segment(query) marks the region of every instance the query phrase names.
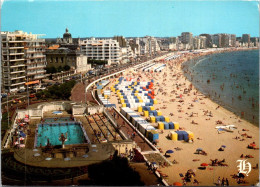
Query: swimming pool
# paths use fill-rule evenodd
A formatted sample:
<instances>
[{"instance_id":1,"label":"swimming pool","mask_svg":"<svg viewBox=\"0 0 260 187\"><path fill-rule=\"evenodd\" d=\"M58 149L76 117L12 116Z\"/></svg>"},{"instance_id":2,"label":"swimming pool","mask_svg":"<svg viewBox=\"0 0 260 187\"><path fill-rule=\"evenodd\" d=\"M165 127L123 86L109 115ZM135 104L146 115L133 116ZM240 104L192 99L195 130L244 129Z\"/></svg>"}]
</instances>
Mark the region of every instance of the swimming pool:
<instances>
[{"instance_id":1,"label":"swimming pool","mask_svg":"<svg viewBox=\"0 0 260 187\"><path fill-rule=\"evenodd\" d=\"M84 130L78 122L69 122L67 123L63 123L43 124L39 124L37 130L38 128L38 133L36 133L36 138L35 147L40 147L40 145L45 146L47 145L48 138L52 146L53 145L62 145L62 143L59 139L62 132L66 137L66 132L67 134L67 139L64 143L65 145L86 143L86 139L88 139L88 138L85 132L83 132Z\"/></svg>"}]
</instances>

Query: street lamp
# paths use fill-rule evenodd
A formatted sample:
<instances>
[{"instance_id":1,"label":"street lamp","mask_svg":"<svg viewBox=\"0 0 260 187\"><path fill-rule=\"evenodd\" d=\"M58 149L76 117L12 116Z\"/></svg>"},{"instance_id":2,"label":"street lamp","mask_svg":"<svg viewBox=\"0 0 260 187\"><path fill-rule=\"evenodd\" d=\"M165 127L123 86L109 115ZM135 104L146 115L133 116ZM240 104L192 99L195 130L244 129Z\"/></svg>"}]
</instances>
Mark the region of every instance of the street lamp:
<instances>
[{"instance_id":1,"label":"street lamp","mask_svg":"<svg viewBox=\"0 0 260 187\"><path fill-rule=\"evenodd\" d=\"M62 84L63 82L63 71L61 71L62 75Z\"/></svg>"}]
</instances>

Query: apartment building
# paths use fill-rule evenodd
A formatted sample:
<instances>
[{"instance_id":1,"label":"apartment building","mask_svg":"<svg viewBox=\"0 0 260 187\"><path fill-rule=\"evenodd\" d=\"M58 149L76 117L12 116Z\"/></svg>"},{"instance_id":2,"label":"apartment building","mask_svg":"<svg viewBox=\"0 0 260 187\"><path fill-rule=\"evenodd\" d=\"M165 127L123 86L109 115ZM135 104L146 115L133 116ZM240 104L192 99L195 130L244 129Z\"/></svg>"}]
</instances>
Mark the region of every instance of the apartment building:
<instances>
[{"instance_id":1,"label":"apartment building","mask_svg":"<svg viewBox=\"0 0 260 187\"><path fill-rule=\"evenodd\" d=\"M88 39L81 41L80 46L81 44L81 51L85 54L87 55L88 59L103 60L107 60L109 65L112 63L119 63L121 59L120 54L120 48L119 44L116 40L108 39L99 39L91 38L89 39Z\"/></svg>"},{"instance_id":2,"label":"apartment building","mask_svg":"<svg viewBox=\"0 0 260 187\"><path fill-rule=\"evenodd\" d=\"M235 34L231 34L230 37L230 43L232 47L236 47L236 35Z\"/></svg>"},{"instance_id":3,"label":"apartment building","mask_svg":"<svg viewBox=\"0 0 260 187\"><path fill-rule=\"evenodd\" d=\"M219 35L221 35L220 43L220 47L229 47L230 45L229 34L223 33Z\"/></svg>"},{"instance_id":4,"label":"apartment building","mask_svg":"<svg viewBox=\"0 0 260 187\"><path fill-rule=\"evenodd\" d=\"M209 34L203 33L205 34L201 34L198 36L205 36L206 38L206 44L205 48L211 48L212 46L212 36Z\"/></svg>"},{"instance_id":5,"label":"apartment building","mask_svg":"<svg viewBox=\"0 0 260 187\"><path fill-rule=\"evenodd\" d=\"M138 38L140 49L140 54L143 55L147 54L147 53L151 55L156 53L156 52L160 51L160 47L156 38L151 36L146 36L142 38Z\"/></svg>"},{"instance_id":6,"label":"apartment building","mask_svg":"<svg viewBox=\"0 0 260 187\"><path fill-rule=\"evenodd\" d=\"M46 58L44 54L45 50L45 40L40 38L41 35L28 33L21 31L15 31L13 32L1 32L1 36L2 48L1 52L2 58L2 87L3 91L8 92L12 92L20 89L25 87L25 83L31 81L40 80L46 77L45 76Z\"/></svg>"},{"instance_id":7,"label":"apartment building","mask_svg":"<svg viewBox=\"0 0 260 187\"><path fill-rule=\"evenodd\" d=\"M199 36L195 36L194 38L193 36L193 48L196 49L200 49L201 40Z\"/></svg>"},{"instance_id":8,"label":"apartment building","mask_svg":"<svg viewBox=\"0 0 260 187\"><path fill-rule=\"evenodd\" d=\"M113 40L115 40L119 43L120 51L121 63L126 63L130 61L130 58L134 57L134 54L131 47L129 43L130 42L126 40L125 37L121 36L115 36L114 35Z\"/></svg>"},{"instance_id":9,"label":"apartment building","mask_svg":"<svg viewBox=\"0 0 260 187\"><path fill-rule=\"evenodd\" d=\"M199 36L200 40L200 49L204 49L207 48L207 37L205 36Z\"/></svg>"},{"instance_id":10,"label":"apartment building","mask_svg":"<svg viewBox=\"0 0 260 187\"><path fill-rule=\"evenodd\" d=\"M191 47L193 44L193 34L190 32L182 32L181 35L181 42L184 44L189 44Z\"/></svg>"}]
</instances>

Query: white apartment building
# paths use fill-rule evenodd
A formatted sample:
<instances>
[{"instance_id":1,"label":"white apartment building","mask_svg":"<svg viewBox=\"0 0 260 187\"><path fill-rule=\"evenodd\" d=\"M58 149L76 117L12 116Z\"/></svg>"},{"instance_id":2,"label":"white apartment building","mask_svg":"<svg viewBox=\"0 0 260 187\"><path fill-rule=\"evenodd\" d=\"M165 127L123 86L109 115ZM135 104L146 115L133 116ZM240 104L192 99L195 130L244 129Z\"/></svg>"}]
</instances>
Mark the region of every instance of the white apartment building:
<instances>
[{"instance_id":1,"label":"white apartment building","mask_svg":"<svg viewBox=\"0 0 260 187\"><path fill-rule=\"evenodd\" d=\"M199 36L195 36L194 38L193 36L193 48L196 49L200 49L200 45L201 41Z\"/></svg>"},{"instance_id":2,"label":"white apartment building","mask_svg":"<svg viewBox=\"0 0 260 187\"><path fill-rule=\"evenodd\" d=\"M151 55L157 53L155 52L160 51L160 47L157 41L157 39L151 36L145 36L145 37L137 39L138 43L140 47L140 54L142 55L147 54L147 53Z\"/></svg>"},{"instance_id":3,"label":"white apartment building","mask_svg":"<svg viewBox=\"0 0 260 187\"><path fill-rule=\"evenodd\" d=\"M119 63L121 59L120 53L120 49L119 44L116 40L108 39L100 39L90 38L92 39L88 39L81 41L80 45L81 47L81 51L87 55L88 59L103 60L107 60L109 65L112 63Z\"/></svg>"},{"instance_id":4,"label":"white apartment building","mask_svg":"<svg viewBox=\"0 0 260 187\"><path fill-rule=\"evenodd\" d=\"M206 36L199 36L200 40L200 49L205 49L206 47L206 43L207 39Z\"/></svg>"},{"instance_id":5,"label":"white apartment building","mask_svg":"<svg viewBox=\"0 0 260 187\"><path fill-rule=\"evenodd\" d=\"M1 32L1 40L2 44L1 48L2 62L2 87L3 91L8 92L12 92L20 89L25 87L25 83L29 81L42 80L45 76L46 58L44 54L45 50L45 39L38 38L42 35L28 33L21 31L16 31L12 32Z\"/></svg>"}]
</instances>

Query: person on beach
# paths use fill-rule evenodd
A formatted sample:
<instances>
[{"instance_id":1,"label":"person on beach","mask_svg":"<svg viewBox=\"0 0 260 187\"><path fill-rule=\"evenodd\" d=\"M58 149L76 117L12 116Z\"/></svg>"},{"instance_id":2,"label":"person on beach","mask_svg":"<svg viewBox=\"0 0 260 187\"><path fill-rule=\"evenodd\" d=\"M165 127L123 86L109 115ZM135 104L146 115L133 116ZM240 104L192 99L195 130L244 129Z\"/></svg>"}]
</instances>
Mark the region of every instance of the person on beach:
<instances>
[{"instance_id":1,"label":"person on beach","mask_svg":"<svg viewBox=\"0 0 260 187\"><path fill-rule=\"evenodd\" d=\"M219 187L221 183L220 176L219 178L218 176L217 184Z\"/></svg>"},{"instance_id":2,"label":"person on beach","mask_svg":"<svg viewBox=\"0 0 260 187\"><path fill-rule=\"evenodd\" d=\"M224 176L222 180L221 186L225 186L225 181Z\"/></svg>"}]
</instances>

